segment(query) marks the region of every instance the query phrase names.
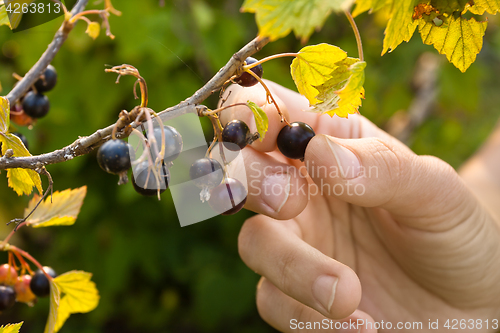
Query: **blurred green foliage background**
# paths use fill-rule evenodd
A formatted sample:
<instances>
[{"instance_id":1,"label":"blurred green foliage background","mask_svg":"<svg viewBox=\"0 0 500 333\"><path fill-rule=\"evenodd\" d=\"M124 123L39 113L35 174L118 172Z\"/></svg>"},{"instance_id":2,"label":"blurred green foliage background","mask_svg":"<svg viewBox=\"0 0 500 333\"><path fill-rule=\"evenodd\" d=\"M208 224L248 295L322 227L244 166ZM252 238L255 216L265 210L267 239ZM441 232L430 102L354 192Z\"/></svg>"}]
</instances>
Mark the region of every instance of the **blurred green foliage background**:
<instances>
[{"instance_id":1,"label":"blurred green foliage background","mask_svg":"<svg viewBox=\"0 0 500 333\"><path fill-rule=\"evenodd\" d=\"M117 186L117 178L103 172L96 163L95 153L61 164L47 167L55 181L56 191L88 185L88 193L76 224L71 227L36 229L22 228L12 242L27 250L43 264L51 266L59 273L74 269L92 272L101 296L99 307L88 315L71 315L61 332L275 332L258 316L255 304L255 287L259 278L242 263L237 254L237 236L243 221L252 214L246 211L181 228L169 192L163 193L161 201L139 196L130 185ZM119 85L115 84L116 75L104 73L105 65L131 64L137 67L148 82L150 107L158 111L175 104L191 95L225 64L234 52L257 35L253 15L238 13L242 0L170 0L162 8L157 0L143 1L114 1L115 7L123 12L122 17L110 16L111 28L117 39L110 40L103 32L95 42L85 34L85 23L79 23L53 62L59 73L59 84L50 92L51 112L31 129L17 128L28 137L32 154L38 154L55 150L114 122L121 109L131 110L137 104L132 95L133 78L124 77ZM497 120L500 101L500 31L497 18L491 17L483 49L475 64L464 75L444 60L439 73L439 94L432 115L412 135L411 147L419 154L433 154L457 167L475 151L486 138ZM366 61L366 99L360 112L383 128L395 111L407 109L414 96L411 83L418 57L424 52L435 52L432 47L423 45L418 35L391 53L381 57L383 27L378 16L364 14L357 18L363 39ZM6 27L0 27L0 81L5 95L14 83L13 72L23 75L36 61L53 37L61 22L61 18L28 30L14 34ZM333 15L327 21L322 31L313 35L308 44L324 42L337 45L357 57L355 39L345 17ZM21 332L42 332L48 312L48 301L43 299L32 309L21 303L0 316L0 323L26 321ZM0 221L6 222L22 215L29 198L19 197L8 187L4 172L0 179ZM265 64L265 77L294 89L289 72L290 59L278 59ZM260 58L276 53L297 51L303 46L292 35L265 47L256 57ZM209 124L202 120L208 141L213 137ZM11 228L0 223L0 235L6 235ZM205 102L210 108L216 105L217 95ZM7 262L7 255L2 255L0 262Z\"/></svg>"}]
</instances>

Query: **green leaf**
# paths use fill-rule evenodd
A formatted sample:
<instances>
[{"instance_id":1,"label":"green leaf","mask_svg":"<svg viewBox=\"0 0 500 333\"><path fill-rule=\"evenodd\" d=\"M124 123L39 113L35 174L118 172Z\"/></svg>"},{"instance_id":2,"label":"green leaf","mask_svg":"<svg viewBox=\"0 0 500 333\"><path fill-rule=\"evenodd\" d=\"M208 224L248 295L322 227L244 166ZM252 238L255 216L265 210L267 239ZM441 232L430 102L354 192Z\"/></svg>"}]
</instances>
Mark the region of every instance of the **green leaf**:
<instances>
[{"instance_id":1,"label":"green leaf","mask_svg":"<svg viewBox=\"0 0 500 333\"><path fill-rule=\"evenodd\" d=\"M5 133L7 133L10 125L10 104L7 98L3 97L0 97L0 132Z\"/></svg>"},{"instance_id":2,"label":"green leaf","mask_svg":"<svg viewBox=\"0 0 500 333\"><path fill-rule=\"evenodd\" d=\"M364 90L363 86L365 77L364 70L366 66L365 62L358 59L348 58L341 63L336 71L332 74L333 78L318 88L320 94L316 97L322 101L322 102L314 106L311 112L324 113L328 114L333 117L335 115L342 117L347 118L349 114L353 114L358 113L358 110L361 105L361 99L364 98Z\"/></svg>"},{"instance_id":3,"label":"green leaf","mask_svg":"<svg viewBox=\"0 0 500 333\"><path fill-rule=\"evenodd\" d=\"M17 12L14 11L14 8L18 8L18 3L20 8L22 8L23 4L29 4L36 0L10 0L9 3L10 4L12 9L11 13L8 14L10 22L11 29L13 29L17 28L21 20L23 14L22 10L21 10Z\"/></svg>"},{"instance_id":4,"label":"green leaf","mask_svg":"<svg viewBox=\"0 0 500 333\"><path fill-rule=\"evenodd\" d=\"M0 6L0 26L5 25L9 26L9 28L11 27L10 22L6 9L5 5L1 5L3 6Z\"/></svg>"},{"instance_id":5,"label":"green leaf","mask_svg":"<svg viewBox=\"0 0 500 333\"><path fill-rule=\"evenodd\" d=\"M54 281L54 279L49 279L50 287L50 296L49 315L44 332L45 333L54 333L57 320L58 320L58 310L60 302L60 295L61 297L60 291L58 287Z\"/></svg>"},{"instance_id":6,"label":"green leaf","mask_svg":"<svg viewBox=\"0 0 500 333\"><path fill-rule=\"evenodd\" d=\"M27 169L16 168L14 169L7 169L8 184L18 195L29 194L32 192L33 187L36 187L39 193L43 193L40 175L33 170ZM13 157L32 156L18 137L9 133L0 132L0 143L2 143L2 155L4 155L8 149L13 149Z\"/></svg>"},{"instance_id":7,"label":"green leaf","mask_svg":"<svg viewBox=\"0 0 500 333\"><path fill-rule=\"evenodd\" d=\"M69 189L61 192L54 192L51 197L45 199L32 214L27 221L27 224L36 228L39 227L70 225L74 224L84 200L87 188L84 186L73 190ZM33 210L40 200L40 196L35 195L30 202L24 213L25 217Z\"/></svg>"},{"instance_id":8,"label":"green leaf","mask_svg":"<svg viewBox=\"0 0 500 333\"><path fill-rule=\"evenodd\" d=\"M4 326L0 326L0 333L18 333L23 323L24 322L19 322L21 323L13 324L8 324Z\"/></svg>"},{"instance_id":9,"label":"green leaf","mask_svg":"<svg viewBox=\"0 0 500 333\"><path fill-rule=\"evenodd\" d=\"M53 281L64 295L59 305L57 318L57 322L55 326L54 332L58 332L70 314L77 313L84 313L89 312L96 308L99 302L99 294L94 282L91 281L92 274L82 271L71 271L58 276Z\"/></svg>"},{"instance_id":10,"label":"green leaf","mask_svg":"<svg viewBox=\"0 0 500 333\"><path fill-rule=\"evenodd\" d=\"M395 0L392 7L391 16L385 31L385 37L383 43L383 48L382 55L388 51L390 52L396 48L400 44L404 41L408 42L413 35L417 26L417 22L413 20L412 16L414 11L414 8L416 4L416 0Z\"/></svg>"},{"instance_id":11,"label":"green leaf","mask_svg":"<svg viewBox=\"0 0 500 333\"><path fill-rule=\"evenodd\" d=\"M256 103L249 101L247 101L247 105L252 111L253 112L256 125L258 133L259 133L259 140L261 141L263 140L268 129L269 122L268 119L267 115Z\"/></svg>"},{"instance_id":12,"label":"green leaf","mask_svg":"<svg viewBox=\"0 0 500 333\"><path fill-rule=\"evenodd\" d=\"M288 35L293 30L296 36L304 42L308 39L314 30L322 27L326 19L332 11L337 12L341 12L351 6L354 0L245 0L241 10L245 12L255 13L260 36L265 37L269 37L272 41Z\"/></svg>"},{"instance_id":13,"label":"green leaf","mask_svg":"<svg viewBox=\"0 0 500 333\"><path fill-rule=\"evenodd\" d=\"M432 22L428 22L424 17L418 20L420 33L424 44L433 45L440 54L445 54L448 60L456 66L460 71L465 72L470 65L475 61L477 54L482 50L483 38L487 26L487 22L479 22L472 18L468 20L462 17L457 17L451 15L443 20L443 24L438 27Z\"/></svg>"},{"instance_id":14,"label":"green leaf","mask_svg":"<svg viewBox=\"0 0 500 333\"><path fill-rule=\"evenodd\" d=\"M318 91L315 87L323 84L331 78L331 73L338 67L337 63L343 60L347 57L347 53L338 47L327 44L318 44L320 45L307 46L300 50L298 54L291 64L291 74L299 92L307 98L312 106L320 101L316 99Z\"/></svg>"}]
</instances>

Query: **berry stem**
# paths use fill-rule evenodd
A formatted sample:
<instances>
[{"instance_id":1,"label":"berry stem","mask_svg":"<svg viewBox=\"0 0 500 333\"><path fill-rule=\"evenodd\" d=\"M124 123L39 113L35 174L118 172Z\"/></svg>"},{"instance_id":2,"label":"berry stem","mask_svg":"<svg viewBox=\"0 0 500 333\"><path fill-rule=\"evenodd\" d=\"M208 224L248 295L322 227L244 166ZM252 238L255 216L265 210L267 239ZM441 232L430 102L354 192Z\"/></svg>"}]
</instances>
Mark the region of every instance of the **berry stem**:
<instances>
[{"instance_id":1,"label":"berry stem","mask_svg":"<svg viewBox=\"0 0 500 333\"><path fill-rule=\"evenodd\" d=\"M101 13L102 12L106 10L86 10L75 15L68 21L71 25L72 24L76 23L77 20L82 19L84 18L88 20L89 19L84 16L87 15L95 14L100 15Z\"/></svg>"},{"instance_id":2,"label":"berry stem","mask_svg":"<svg viewBox=\"0 0 500 333\"><path fill-rule=\"evenodd\" d=\"M7 225L8 225L15 222L16 226L9 234L4 241L0 244L0 248L4 248L5 246L12 236L18 229L18 228L23 226L27 224L26 222L27 220L34 212L39 206L42 202L47 196L49 192L50 192L52 196L53 185L53 181L51 176L49 172L44 168L38 171L41 174L43 174L47 176L49 183L49 184L45 192L35 206L29 213L26 217L22 218L17 218L12 220L7 223Z\"/></svg>"},{"instance_id":3,"label":"berry stem","mask_svg":"<svg viewBox=\"0 0 500 333\"><path fill-rule=\"evenodd\" d=\"M25 270L29 270L27 271L31 274L33 273L29 265L24 259L18 252L10 251L9 250L9 255L13 253L19 261L21 265L21 270L22 268L21 274L24 274Z\"/></svg>"},{"instance_id":4,"label":"berry stem","mask_svg":"<svg viewBox=\"0 0 500 333\"><path fill-rule=\"evenodd\" d=\"M269 89L262 79L256 74L254 72L250 70L246 70L247 73L251 74L254 78L258 80L261 85L263 86L266 91L267 98L268 104L269 102L269 97L275 106L277 111L281 118L281 122L285 122L289 127L290 125L290 124L286 118L285 118L278 105Z\"/></svg>"},{"instance_id":5,"label":"berry stem","mask_svg":"<svg viewBox=\"0 0 500 333\"><path fill-rule=\"evenodd\" d=\"M223 145L222 134L223 127L218 116L219 115L213 115L208 117L211 121L214 129L215 135L219 143L219 145L218 145L221 158L223 162L224 172L224 178L227 173L227 161L225 157L224 149Z\"/></svg>"},{"instance_id":6,"label":"berry stem","mask_svg":"<svg viewBox=\"0 0 500 333\"><path fill-rule=\"evenodd\" d=\"M204 116L208 116L217 114L226 109L237 106L247 106L247 104L245 103L236 103L234 104L233 104L226 106L213 110L207 110L202 112L201 114Z\"/></svg>"},{"instance_id":7,"label":"berry stem","mask_svg":"<svg viewBox=\"0 0 500 333\"><path fill-rule=\"evenodd\" d=\"M105 69L105 72L113 72L118 74L118 77L115 83L119 83L120 76L129 75L136 77L139 83L140 88L141 92L141 102L140 107L147 107L148 101L148 91L146 82L144 78L140 74L138 70L133 65L124 64L119 66L115 66L110 69ZM135 94L135 89L134 92Z\"/></svg>"},{"instance_id":8,"label":"berry stem","mask_svg":"<svg viewBox=\"0 0 500 333\"><path fill-rule=\"evenodd\" d=\"M297 57L298 55L298 53L280 53L282 54L277 54L266 57L250 65L244 65L243 68L246 71L250 70L250 69L255 67L270 60L271 60L284 57Z\"/></svg>"},{"instance_id":9,"label":"berry stem","mask_svg":"<svg viewBox=\"0 0 500 333\"><path fill-rule=\"evenodd\" d=\"M344 11L344 12L352 28L355 35L356 40L358 49L358 54L361 61L364 61L364 57L363 50L362 42L359 30L356 24L354 19L349 11Z\"/></svg>"},{"instance_id":10,"label":"berry stem","mask_svg":"<svg viewBox=\"0 0 500 333\"><path fill-rule=\"evenodd\" d=\"M33 257L28 253L26 251L22 250L16 246L10 245L9 250L16 254L16 256L19 255L23 256L24 257L33 263L36 267L42 271L49 280L50 280L54 279L48 274L47 274L43 268L43 266Z\"/></svg>"}]
</instances>

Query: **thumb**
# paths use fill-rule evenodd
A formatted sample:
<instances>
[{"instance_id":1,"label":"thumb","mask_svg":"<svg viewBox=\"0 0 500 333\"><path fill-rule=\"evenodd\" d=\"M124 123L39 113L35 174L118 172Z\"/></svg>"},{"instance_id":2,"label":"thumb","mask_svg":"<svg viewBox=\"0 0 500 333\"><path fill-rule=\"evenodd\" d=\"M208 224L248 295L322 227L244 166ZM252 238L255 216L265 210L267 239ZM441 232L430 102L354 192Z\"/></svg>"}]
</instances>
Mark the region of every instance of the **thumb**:
<instances>
[{"instance_id":1,"label":"thumb","mask_svg":"<svg viewBox=\"0 0 500 333\"><path fill-rule=\"evenodd\" d=\"M340 139L324 135L317 135L309 142L305 156L305 161L309 174L318 187L318 191L325 195L336 196L344 201L364 207L379 207L387 210L400 222L418 228L432 229L452 227L467 217L471 216L478 204L453 168L440 159L429 156L418 156L397 140L389 138ZM443 221L443 216L448 214L456 218Z\"/></svg>"}]
</instances>

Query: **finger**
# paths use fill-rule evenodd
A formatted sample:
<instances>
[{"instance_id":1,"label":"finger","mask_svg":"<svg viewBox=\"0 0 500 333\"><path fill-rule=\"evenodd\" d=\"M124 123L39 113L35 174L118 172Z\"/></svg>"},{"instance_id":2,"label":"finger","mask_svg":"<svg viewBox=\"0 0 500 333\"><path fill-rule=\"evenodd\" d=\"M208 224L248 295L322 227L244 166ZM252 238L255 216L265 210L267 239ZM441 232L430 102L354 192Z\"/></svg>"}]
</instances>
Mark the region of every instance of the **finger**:
<instances>
[{"instance_id":1,"label":"finger","mask_svg":"<svg viewBox=\"0 0 500 333\"><path fill-rule=\"evenodd\" d=\"M349 316L356 310L361 298L361 288L359 280L355 273L350 268L327 256L305 242L297 234L298 228L289 228L284 225L290 221L278 222L262 215L258 215L245 222L239 236L239 252L242 259L251 269L264 276L283 292L304 304L318 311L325 316L334 319L340 319Z\"/></svg>"},{"instance_id":2,"label":"finger","mask_svg":"<svg viewBox=\"0 0 500 333\"><path fill-rule=\"evenodd\" d=\"M296 92L286 88L271 81L264 80L284 114L287 120L291 122L299 121L304 122L312 126L316 133L331 135L342 138L379 137L385 139L390 139L389 135L380 129L364 117L357 114L350 115L346 118L322 116L316 113L307 112L310 108L308 100L303 96ZM262 151L270 151L276 147L275 144L278 133L284 126L274 105L266 103L266 90L259 84L250 88L246 88L236 85L229 86L224 95L227 100L224 105L229 105L235 103L245 103L249 100L256 102L260 106L264 105L264 109L270 120L270 126L266 138L263 143L255 142L252 146L256 149ZM222 111L222 118L225 123L233 119L240 119L251 125L251 129L255 132L255 124L252 113L247 107L239 106Z\"/></svg>"},{"instance_id":3,"label":"finger","mask_svg":"<svg viewBox=\"0 0 500 333\"><path fill-rule=\"evenodd\" d=\"M225 106L237 103L247 103L248 100L258 104L267 115L269 120L268 131L262 141L256 140L251 146L257 150L267 152L272 151L276 149L276 142L277 136L284 124L281 122L281 118L278 113L275 105L267 103L266 93L263 87L259 85L251 87L244 88L237 85L231 85L226 91L223 98L228 98L224 105ZM237 119L244 121L249 127L251 132L255 133L257 130L253 113L247 106L236 106L224 110L221 114L221 121L223 125L232 120ZM277 97L275 99L283 115L287 118L289 117L287 109L284 103Z\"/></svg>"},{"instance_id":4,"label":"finger","mask_svg":"<svg viewBox=\"0 0 500 333\"><path fill-rule=\"evenodd\" d=\"M237 179L246 184L248 193L246 202L244 207L249 210L281 220L293 218L302 212L308 203L308 182L304 172L304 175L294 166L281 162L272 156L255 150L251 148L247 148L240 151L241 156L233 160L228 167L228 172L233 178ZM214 154L216 159L218 154Z\"/></svg>"},{"instance_id":5,"label":"finger","mask_svg":"<svg viewBox=\"0 0 500 333\"><path fill-rule=\"evenodd\" d=\"M310 142L305 153L305 162L309 173L324 195L336 196L346 202L366 207L380 207L389 211L399 221L418 228L450 228L464 217L469 217L477 207L477 203L453 169L446 163L438 158L427 156L418 156L398 142L384 140L377 138L355 139L340 139L318 134ZM448 213L459 219L448 219L437 225Z\"/></svg>"},{"instance_id":6,"label":"finger","mask_svg":"<svg viewBox=\"0 0 500 333\"><path fill-rule=\"evenodd\" d=\"M257 308L259 313L263 320L276 329L282 332L295 332L299 330L304 330L308 332L322 332L326 331L342 333L372 333L376 332L374 321L368 314L360 310L356 310L353 314L348 317L341 320L333 320L324 316L313 309L286 295L273 285L270 281L263 277L259 283L257 291Z\"/></svg>"}]
</instances>

